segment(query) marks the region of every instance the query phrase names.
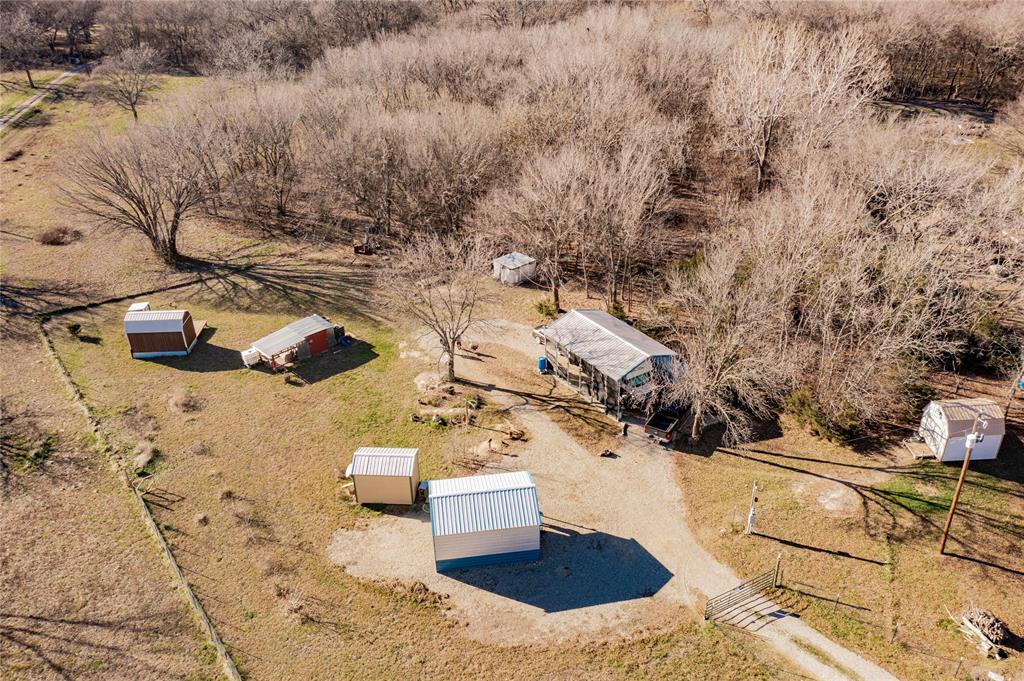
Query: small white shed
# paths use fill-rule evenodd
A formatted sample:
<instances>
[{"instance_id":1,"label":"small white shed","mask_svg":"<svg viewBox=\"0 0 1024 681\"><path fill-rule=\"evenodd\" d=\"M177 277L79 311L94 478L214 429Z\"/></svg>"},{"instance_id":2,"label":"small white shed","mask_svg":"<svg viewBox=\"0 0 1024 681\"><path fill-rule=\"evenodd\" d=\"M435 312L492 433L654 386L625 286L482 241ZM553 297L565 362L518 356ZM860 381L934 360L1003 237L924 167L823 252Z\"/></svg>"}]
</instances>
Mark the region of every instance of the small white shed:
<instances>
[{"instance_id":1,"label":"small white shed","mask_svg":"<svg viewBox=\"0 0 1024 681\"><path fill-rule=\"evenodd\" d=\"M361 504L414 504L420 480L417 448L385 448L361 447L354 453L352 462L346 470L346 477L353 479L356 501Z\"/></svg>"},{"instance_id":2,"label":"small white shed","mask_svg":"<svg viewBox=\"0 0 1024 681\"><path fill-rule=\"evenodd\" d=\"M966 455L966 438L970 434L976 415L988 424L978 429L984 436L972 451L971 460L988 460L996 458L1005 432L1005 424L1002 411L995 401L985 398L965 398L932 401L925 407L918 433L938 460L944 462L963 461Z\"/></svg>"},{"instance_id":3,"label":"small white shed","mask_svg":"<svg viewBox=\"0 0 1024 681\"><path fill-rule=\"evenodd\" d=\"M535 258L516 252L512 252L493 260L493 278L506 285L517 285L533 277L536 271L537 264Z\"/></svg>"},{"instance_id":4,"label":"small white shed","mask_svg":"<svg viewBox=\"0 0 1024 681\"><path fill-rule=\"evenodd\" d=\"M541 515L534 482L528 472L507 473L428 481L429 504L436 568L438 572L483 566L539 560Z\"/></svg>"}]
</instances>

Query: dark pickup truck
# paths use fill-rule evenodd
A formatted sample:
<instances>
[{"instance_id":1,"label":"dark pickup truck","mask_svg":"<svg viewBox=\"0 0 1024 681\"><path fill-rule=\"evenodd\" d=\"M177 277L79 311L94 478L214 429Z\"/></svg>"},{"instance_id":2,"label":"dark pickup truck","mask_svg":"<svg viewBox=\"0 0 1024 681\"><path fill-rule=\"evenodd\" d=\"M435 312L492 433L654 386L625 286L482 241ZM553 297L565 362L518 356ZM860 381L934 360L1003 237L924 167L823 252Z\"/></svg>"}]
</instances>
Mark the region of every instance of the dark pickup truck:
<instances>
[{"instance_id":1,"label":"dark pickup truck","mask_svg":"<svg viewBox=\"0 0 1024 681\"><path fill-rule=\"evenodd\" d=\"M677 409L660 409L649 418L644 427L645 432L649 438L656 439L661 443L666 444L670 443L673 439L676 430L682 419L683 415L681 411Z\"/></svg>"}]
</instances>

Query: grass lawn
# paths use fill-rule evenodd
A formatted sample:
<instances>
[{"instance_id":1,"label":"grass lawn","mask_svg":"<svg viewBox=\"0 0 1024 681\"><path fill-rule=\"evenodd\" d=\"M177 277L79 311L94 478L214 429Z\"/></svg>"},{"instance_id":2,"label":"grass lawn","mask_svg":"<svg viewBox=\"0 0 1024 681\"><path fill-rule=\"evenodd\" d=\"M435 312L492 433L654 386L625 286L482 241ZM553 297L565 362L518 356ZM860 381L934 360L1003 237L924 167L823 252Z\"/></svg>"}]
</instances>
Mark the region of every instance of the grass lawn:
<instances>
[{"instance_id":1,"label":"grass lawn","mask_svg":"<svg viewBox=\"0 0 1024 681\"><path fill-rule=\"evenodd\" d=\"M973 463L964 488L947 551L958 556L937 556L937 546L960 466L907 460L899 448L869 456L817 440L784 419L785 434L737 448L718 448L708 456L680 453L679 477L689 503L692 525L704 544L741 574L750 576L774 564L777 554L783 553L785 597L807 622L838 641L881 662L901 678L929 679L952 674L961 655L965 656L965 670L983 661L951 623L946 609L955 616L971 604L994 611L1015 632L1024 631L1024 495L1021 445L1014 434L1006 439L998 461ZM758 482L757 537L743 535L752 484ZM1021 662L1018 656L1006 662L987 665L995 670L1020 670Z\"/></svg>"},{"instance_id":2,"label":"grass lawn","mask_svg":"<svg viewBox=\"0 0 1024 681\"><path fill-rule=\"evenodd\" d=\"M1 116L36 94L40 90L65 71L64 69L33 69L32 74L35 89L30 87L24 71L8 71L0 73L0 112Z\"/></svg>"},{"instance_id":3,"label":"grass lawn","mask_svg":"<svg viewBox=\"0 0 1024 681\"><path fill-rule=\"evenodd\" d=\"M423 365L400 356L400 333L367 315L358 304L339 300L365 300L365 291L318 302L313 293L256 286L249 305L225 302L222 289L200 287L149 299L153 307L188 306L194 318L211 324L191 357L154 361L131 360L120 328L125 303L50 322L59 351L87 399L122 445L121 456L129 460L139 442L150 442L160 453L150 466L159 495L152 507L178 558L240 666L250 678L276 679L421 677L440 673L453 678L561 678L582 673L589 678L768 678L776 673L753 653L750 642L733 633L689 621L672 630L625 641L546 647L494 648L466 639L458 622L444 614L444 602L403 583L358 581L328 561L325 552L334 530L381 517L382 511L353 506L341 489L339 475L360 445L417 446L424 478L464 473L453 462L485 436L475 428L440 428L410 420L418 406L414 378ZM305 362L296 372L308 383L289 386L282 376L241 368L238 350L295 317L314 311L330 315L361 343ZM171 396L189 392L199 407L183 413L170 405ZM62 328L70 321L81 323L84 340L76 340ZM505 418L484 408L478 417L483 424Z\"/></svg>"}]
</instances>

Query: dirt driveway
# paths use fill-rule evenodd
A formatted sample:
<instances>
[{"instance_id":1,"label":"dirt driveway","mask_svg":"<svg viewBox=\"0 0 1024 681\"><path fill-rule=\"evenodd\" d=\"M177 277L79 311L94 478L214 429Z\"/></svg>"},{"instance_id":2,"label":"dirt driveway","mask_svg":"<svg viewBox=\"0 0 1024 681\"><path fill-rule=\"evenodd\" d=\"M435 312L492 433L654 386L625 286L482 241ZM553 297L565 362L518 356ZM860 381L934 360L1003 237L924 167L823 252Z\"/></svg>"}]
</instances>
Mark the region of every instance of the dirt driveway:
<instances>
[{"instance_id":1,"label":"dirt driveway","mask_svg":"<svg viewBox=\"0 0 1024 681\"><path fill-rule=\"evenodd\" d=\"M433 591L450 595L451 614L466 624L466 636L488 643L506 645L624 636L683 617L695 617L692 607L739 584L739 578L705 551L687 528L684 501L676 483L672 455L646 441L636 430L615 449L619 458L603 458L587 452L538 407L495 388L487 399L509 406L509 413L523 425L531 437L524 447L480 473L528 469L536 481L544 523L540 563L459 571L445 576L434 571L429 520L423 512L370 521L363 529L337 531L328 550L329 558L359 578L419 580ZM756 633L815 679L892 679L885 671L827 639L766 600L757 604L758 620L771 622ZM515 352L484 362L462 362L460 374L485 385L496 383L491 363L527 363L537 350L526 326L501 321L478 331L463 342L502 343ZM430 337L419 340L424 348L430 348Z\"/></svg>"},{"instance_id":2,"label":"dirt driveway","mask_svg":"<svg viewBox=\"0 0 1024 681\"><path fill-rule=\"evenodd\" d=\"M667 472L660 466L634 458L604 459L587 453L540 412L524 405L510 410L531 436L526 446L480 473L529 469L536 482L543 515L541 561L537 563L437 574L434 569L429 519L423 512L373 522L361 531L337 531L329 550L330 557L357 577L419 580L435 592L449 594L454 616L468 624L467 635L485 642L498 644L549 643L583 636L587 638L627 634L639 627L682 615L676 607L694 603L680 574L686 550L676 534L664 530L674 524L668 517L679 501L668 495L675 488L656 479Z\"/></svg>"}]
</instances>

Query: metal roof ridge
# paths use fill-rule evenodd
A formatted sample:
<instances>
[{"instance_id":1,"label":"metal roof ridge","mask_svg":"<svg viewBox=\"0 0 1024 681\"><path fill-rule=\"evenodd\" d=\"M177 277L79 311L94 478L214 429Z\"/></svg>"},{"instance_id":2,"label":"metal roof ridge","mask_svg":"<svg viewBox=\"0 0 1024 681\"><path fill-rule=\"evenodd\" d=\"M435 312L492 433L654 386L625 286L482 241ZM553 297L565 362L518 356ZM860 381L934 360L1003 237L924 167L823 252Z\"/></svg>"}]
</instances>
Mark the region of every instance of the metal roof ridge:
<instances>
[{"instance_id":1,"label":"metal roof ridge","mask_svg":"<svg viewBox=\"0 0 1024 681\"><path fill-rule=\"evenodd\" d=\"M589 318L585 315L580 314L579 316L585 319L590 323L614 337L647 357L651 357L656 356L645 350L641 349L626 339L616 334L609 329L602 326L595 321ZM591 310L599 312L603 312L596 308L574 308L571 312L576 312L579 310ZM623 320L619 320L626 324L635 330L636 329ZM624 373L628 373L633 369L630 369ZM616 318L609 314L614 320ZM643 333L638 331L637 331L637 333ZM668 349L667 346L662 345Z\"/></svg>"},{"instance_id":2,"label":"metal roof ridge","mask_svg":"<svg viewBox=\"0 0 1024 681\"><path fill-rule=\"evenodd\" d=\"M485 494L492 494L501 492L527 490L531 489L536 490L536 484L527 484L525 485L510 487L503 487L492 489L464 491L456 491L441 493L431 493L430 497L436 499L457 496L465 496Z\"/></svg>"}]
</instances>

